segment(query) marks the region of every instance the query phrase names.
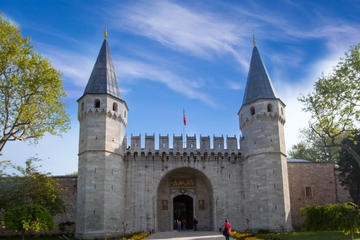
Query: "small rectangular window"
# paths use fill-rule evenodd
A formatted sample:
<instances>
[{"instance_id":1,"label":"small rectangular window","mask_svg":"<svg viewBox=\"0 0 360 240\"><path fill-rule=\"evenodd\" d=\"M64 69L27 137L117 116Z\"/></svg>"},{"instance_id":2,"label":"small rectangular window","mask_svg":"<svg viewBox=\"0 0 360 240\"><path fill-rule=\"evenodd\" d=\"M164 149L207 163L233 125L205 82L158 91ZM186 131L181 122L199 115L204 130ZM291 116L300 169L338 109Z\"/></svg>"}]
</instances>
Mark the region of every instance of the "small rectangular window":
<instances>
[{"instance_id":1,"label":"small rectangular window","mask_svg":"<svg viewBox=\"0 0 360 240\"><path fill-rule=\"evenodd\" d=\"M162 200L161 205L161 210L168 210L168 200Z\"/></svg>"},{"instance_id":2,"label":"small rectangular window","mask_svg":"<svg viewBox=\"0 0 360 240\"><path fill-rule=\"evenodd\" d=\"M199 203L199 210L205 210L205 200L199 200L198 205Z\"/></svg>"},{"instance_id":3,"label":"small rectangular window","mask_svg":"<svg viewBox=\"0 0 360 240\"><path fill-rule=\"evenodd\" d=\"M312 188L311 186L306 186L305 189L305 197L308 198L312 198L313 197L313 193Z\"/></svg>"}]
</instances>

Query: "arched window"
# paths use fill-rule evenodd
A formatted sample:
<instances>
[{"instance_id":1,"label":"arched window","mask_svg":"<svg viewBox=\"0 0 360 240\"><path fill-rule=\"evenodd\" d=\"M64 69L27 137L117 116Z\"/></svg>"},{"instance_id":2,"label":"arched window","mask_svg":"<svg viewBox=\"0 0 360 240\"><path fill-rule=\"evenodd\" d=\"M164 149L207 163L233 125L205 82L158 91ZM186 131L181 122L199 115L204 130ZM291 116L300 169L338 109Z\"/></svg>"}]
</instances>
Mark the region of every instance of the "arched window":
<instances>
[{"instance_id":1,"label":"arched window","mask_svg":"<svg viewBox=\"0 0 360 240\"><path fill-rule=\"evenodd\" d=\"M81 111L84 111L84 102L82 102L81 105Z\"/></svg>"},{"instance_id":2,"label":"arched window","mask_svg":"<svg viewBox=\"0 0 360 240\"><path fill-rule=\"evenodd\" d=\"M117 103L113 103L113 111L117 112L118 111L118 107Z\"/></svg>"},{"instance_id":3,"label":"arched window","mask_svg":"<svg viewBox=\"0 0 360 240\"><path fill-rule=\"evenodd\" d=\"M272 105L270 104L267 105L267 110L268 112L272 112L273 110Z\"/></svg>"},{"instance_id":4,"label":"arched window","mask_svg":"<svg viewBox=\"0 0 360 240\"><path fill-rule=\"evenodd\" d=\"M124 118L126 118L126 110L124 110Z\"/></svg>"},{"instance_id":5,"label":"arched window","mask_svg":"<svg viewBox=\"0 0 360 240\"><path fill-rule=\"evenodd\" d=\"M254 115L255 113L255 108L253 107L251 107L250 110L251 115Z\"/></svg>"},{"instance_id":6,"label":"arched window","mask_svg":"<svg viewBox=\"0 0 360 240\"><path fill-rule=\"evenodd\" d=\"M99 99L95 99L94 104L95 109L96 108L100 108L100 100Z\"/></svg>"}]
</instances>

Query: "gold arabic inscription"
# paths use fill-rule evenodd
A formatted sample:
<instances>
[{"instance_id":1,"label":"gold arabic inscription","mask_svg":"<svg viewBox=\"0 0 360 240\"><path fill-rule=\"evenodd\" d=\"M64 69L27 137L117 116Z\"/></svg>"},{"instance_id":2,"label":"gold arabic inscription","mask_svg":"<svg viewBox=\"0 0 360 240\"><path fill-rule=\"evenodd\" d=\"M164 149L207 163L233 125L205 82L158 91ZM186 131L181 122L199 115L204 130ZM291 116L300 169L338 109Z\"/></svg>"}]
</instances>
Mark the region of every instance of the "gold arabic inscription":
<instances>
[{"instance_id":1,"label":"gold arabic inscription","mask_svg":"<svg viewBox=\"0 0 360 240\"><path fill-rule=\"evenodd\" d=\"M173 179L170 181L170 185L173 187L185 187L194 186L195 184L195 180L193 179Z\"/></svg>"}]
</instances>

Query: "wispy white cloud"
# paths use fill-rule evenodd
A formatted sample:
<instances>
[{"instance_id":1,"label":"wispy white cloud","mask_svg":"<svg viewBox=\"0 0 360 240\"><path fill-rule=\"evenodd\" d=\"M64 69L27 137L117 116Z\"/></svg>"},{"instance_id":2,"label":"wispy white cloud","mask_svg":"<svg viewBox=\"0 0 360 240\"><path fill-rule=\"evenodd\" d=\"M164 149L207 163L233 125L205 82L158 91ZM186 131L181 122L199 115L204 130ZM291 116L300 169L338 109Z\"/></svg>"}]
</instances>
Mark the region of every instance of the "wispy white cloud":
<instances>
[{"instance_id":1,"label":"wispy white cloud","mask_svg":"<svg viewBox=\"0 0 360 240\"><path fill-rule=\"evenodd\" d=\"M180 77L168 70L162 69L154 65L143 62L130 60L126 59L121 59L114 62L119 67L117 67L117 73L119 77L123 79L128 78L133 78L143 80L148 80L165 84L168 88L174 91L182 94L186 96L191 99L196 99L216 109L218 106L208 95L198 90L198 87L203 85L197 81L192 81Z\"/></svg>"},{"instance_id":2,"label":"wispy white cloud","mask_svg":"<svg viewBox=\"0 0 360 240\"><path fill-rule=\"evenodd\" d=\"M284 102L287 106L286 107L286 116L285 135L287 146L287 150L290 150L292 146L300 141L300 130L309 126L308 124L312 116L308 113L303 111L303 104L297 99L301 96L303 96L313 91L314 84L317 80L322 74L330 74L333 68L338 62L340 59L340 57L345 53L342 50L331 52L327 55L313 63L312 67L309 70L305 77L295 82L291 82L281 79L275 84L278 90L279 96Z\"/></svg>"},{"instance_id":3,"label":"wispy white cloud","mask_svg":"<svg viewBox=\"0 0 360 240\"><path fill-rule=\"evenodd\" d=\"M312 28L304 31L300 31L292 29L288 29L287 33L298 38L321 39L324 41L324 44L328 49L331 56L334 52L343 54L345 50L347 50L349 46L358 43L360 36L360 24L357 25L353 24L346 23L339 21L335 21L332 19L325 19L324 22L321 26Z\"/></svg>"},{"instance_id":4,"label":"wispy white cloud","mask_svg":"<svg viewBox=\"0 0 360 240\"><path fill-rule=\"evenodd\" d=\"M58 48L48 44L37 42L35 42L35 46L41 51L43 55L50 59L54 67L64 74L62 75L68 78L75 87L79 87L83 88L85 87L91 73L92 68L95 62L95 56L89 56L71 51L63 49Z\"/></svg>"},{"instance_id":5,"label":"wispy white cloud","mask_svg":"<svg viewBox=\"0 0 360 240\"><path fill-rule=\"evenodd\" d=\"M190 6L167 1L141 1L126 7L117 7L118 11L111 11L113 15L113 24L115 28L128 31L138 35L147 37L175 50L188 53L203 58L212 58L218 55L228 54L234 57L240 64L244 72L248 71L249 34L253 32L263 40L281 41L287 43L299 42L299 39L324 39L324 43L331 51L342 46L348 46L358 39L360 35L359 27L340 20L321 16L317 12L316 20L309 19L308 23L299 27L299 23L287 18L274 10L268 8L265 14L258 14L258 7L252 8L245 5L238 7L228 6L228 10L237 13L227 16L222 13L202 9L200 10ZM304 60L304 56L298 48L294 47L286 54L276 51L268 54L273 62L290 64L296 66Z\"/></svg>"},{"instance_id":6,"label":"wispy white cloud","mask_svg":"<svg viewBox=\"0 0 360 240\"><path fill-rule=\"evenodd\" d=\"M285 127L285 132L288 151L294 144L299 142L301 129L308 127L308 123L311 117L309 113L304 112L302 103L298 99L301 95L305 95L309 93L313 90L313 85L322 74L329 74L351 44L352 45L357 44L360 38L360 29L359 24L342 20L335 17L325 17L318 13L315 18L308 20L307 24L300 25L290 19L286 19L283 15L277 15L271 10L267 11L267 14L262 15L245 8L236 9L239 13L249 17L252 22L258 26L256 32L260 33L261 37L270 40L293 44L292 50L284 52L280 51L267 54L272 62L278 66L272 71L276 73L272 75L279 97L286 103L286 115L287 121ZM292 81L288 79L281 79L283 74L288 66L300 67L305 59L303 50L295 46L303 40L321 40L324 44L317 44L316 47L322 47L322 52L326 52L321 56L317 56L307 63L309 67L302 72L303 76L298 77Z\"/></svg>"},{"instance_id":7,"label":"wispy white cloud","mask_svg":"<svg viewBox=\"0 0 360 240\"><path fill-rule=\"evenodd\" d=\"M299 142L300 136L300 130L304 128L308 127L308 122L310 118L310 114L307 113L302 110L303 106L301 102L297 100L301 95L307 92L311 91L313 85L307 82L303 83L298 82L297 84L290 84L286 82L282 82L278 92L280 98L286 105L286 115L285 134L286 144L287 150L290 150L293 145Z\"/></svg>"},{"instance_id":8,"label":"wispy white cloud","mask_svg":"<svg viewBox=\"0 0 360 240\"><path fill-rule=\"evenodd\" d=\"M229 81L226 83L229 88L233 90L240 90L244 88L242 83L238 82Z\"/></svg>"},{"instance_id":9,"label":"wispy white cloud","mask_svg":"<svg viewBox=\"0 0 360 240\"><path fill-rule=\"evenodd\" d=\"M173 2L161 1L144 1L126 8L122 8L114 14L114 26L120 29L125 29L135 34L144 36L157 41L177 51L184 51L199 57L206 58L211 58L216 54L220 55L229 54L233 56L241 65L244 69L248 69L248 62L242 55L240 51L237 47L244 43L248 38L248 25L240 26L224 20L212 14L204 12L198 12L193 9L187 8Z\"/></svg>"},{"instance_id":10,"label":"wispy white cloud","mask_svg":"<svg viewBox=\"0 0 360 240\"><path fill-rule=\"evenodd\" d=\"M122 80L128 78L144 80L144 79L162 83L167 87L172 90L180 93L191 99L196 99L214 108L218 107L211 97L210 97L198 89L204 86L204 79L200 78L196 80L189 80L179 77L174 73L167 69L163 69L158 66L144 62L127 59L118 59L114 58L114 62L118 79ZM95 61L94 56L91 57L77 53L71 52L63 49L59 49L53 46L44 43L36 42L36 46L40 49L44 56L48 57L51 61L55 68L61 71L67 80L65 87L68 97L74 98L81 96L89 78L93 66ZM121 86L120 86L122 94L126 94L132 90ZM70 83L70 87L66 85Z\"/></svg>"},{"instance_id":11,"label":"wispy white cloud","mask_svg":"<svg viewBox=\"0 0 360 240\"><path fill-rule=\"evenodd\" d=\"M245 7L235 9L241 15L247 17L250 22L255 26L255 33L261 36L261 39L267 39L276 42L283 42L286 44L295 44L294 46L304 40L322 40L324 45L327 49L327 53L323 58L335 55L341 56L348 47L357 43L360 38L360 24L355 22L350 22L340 19L335 16L325 16L319 11L313 10L308 13L314 17L306 19L306 24L300 23L298 18L289 19L283 14L276 13L277 10L270 9L266 9L266 14L260 14L256 11ZM270 59L278 63L283 63L295 65L302 62L305 59L299 47L291 47L290 52L282 53L279 51L272 51ZM286 2L291 3L291 1L284 0ZM291 61L288 60L291 55Z\"/></svg>"}]
</instances>

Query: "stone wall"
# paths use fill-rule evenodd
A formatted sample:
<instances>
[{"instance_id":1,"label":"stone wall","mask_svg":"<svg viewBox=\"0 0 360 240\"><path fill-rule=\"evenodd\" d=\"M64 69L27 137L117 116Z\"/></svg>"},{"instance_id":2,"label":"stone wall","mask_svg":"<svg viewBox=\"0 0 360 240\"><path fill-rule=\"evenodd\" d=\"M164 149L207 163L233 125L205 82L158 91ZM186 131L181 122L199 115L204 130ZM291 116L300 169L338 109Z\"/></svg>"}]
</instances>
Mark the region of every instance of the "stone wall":
<instances>
[{"instance_id":1,"label":"stone wall","mask_svg":"<svg viewBox=\"0 0 360 240\"><path fill-rule=\"evenodd\" d=\"M127 122L127 107L125 102L120 99L104 94L87 94L78 100L79 107L78 118L80 122L78 174L78 195L76 221L76 237L83 238L91 238L102 237L109 233L112 236L121 235L122 229L120 223L124 221L124 209L125 201L124 196L125 188L124 181L125 175L124 160L124 153L126 144L125 135L125 130Z\"/></svg>"},{"instance_id":2,"label":"stone wall","mask_svg":"<svg viewBox=\"0 0 360 240\"><path fill-rule=\"evenodd\" d=\"M210 190L208 195L204 192L199 194L199 199L211 198L206 204L205 211L198 212L199 222L199 229L209 229L207 224L212 224L212 230L220 227L224 218L230 218L233 228L240 229L244 228L243 221L244 216L242 199L244 192L241 182L246 183L243 178L244 172L243 163L239 155L233 155L211 154L204 159L204 155L148 155L144 153L137 155L128 151L126 166L129 173L126 177L126 207L127 231L143 230L148 231L153 229L164 230L155 225L156 221L162 226L169 228L170 211L163 210L157 213L159 200L165 200L170 188L157 188L157 186L168 182L166 180L180 165L193 170L186 173L199 178L203 181L208 181L213 187L203 187L207 184L201 182L199 186L206 191ZM317 205L340 202L347 202L351 201L348 191L341 185L333 164L328 163L294 162L287 162L291 207L292 223L295 228L300 228L303 221L300 214L300 208L309 205ZM65 190L60 196L66 201L67 213L55 216L56 229L49 234L57 234L61 232L58 225L62 223L65 227L65 232L74 234L75 226L77 183L77 176L58 176L59 183ZM306 195L306 187L311 187L311 194ZM154 170L151 175L144 174L150 170ZM1 235L9 234L2 230ZM161 184L161 179L165 180ZM175 175L182 172L178 171ZM129 221L135 219L137 221Z\"/></svg>"},{"instance_id":3,"label":"stone wall","mask_svg":"<svg viewBox=\"0 0 360 240\"><path fill-rule=\"evenodd\" d=\"M285 112L283 103L279 100L259 99L249 104L243 105L238 113L240 121L240 126L243 136L240 143L243 156L246 161L244 165L246 175L244 185L246 186L244 196L242 199L246 205L243 216L250 220L250 228L255 230L258 229L267 229L273 231L280 231L284 229L287 231L292 230L290 212L290 199L288 185L288 180L286 154L284 135Z\"/></svg>"},{"instance_id":4,"label":"stone wall","mask_svg":"<svg viewBox=\"0 0 360 240\"><path fill-rule=\"evenodd\" d=\"M291 206L292 223L295 228L299 228L303 221L300 214L300 208L309 205L318 205L339 202L347 202L351 201L348 191L341 185L338 177L334 178L334 165L327 163L318 163L304 162L300 163L292 162L287 162ZM127 194L133 195L127 201L127 218L130 219L136 215L140 222L136 222L145 230L149 230L153 229L155 223L153 218L158 214L152 210L155 206L156 200L155 196L157 189L148 186L155 183L151 181L159 182L160 178L170 172L169 168L173 169L177 166L170 166L167 160L162 161L160 156L152 156L154 160L141 160L140 168L135 167L135 164L127 163L127 167L132 168L135 173L133 177L138 179L137 182L145 181L149 184L145 187L145 191L139 186L135 187L134 192L129 189L137 184L128 184ZM213 205L217 207L217 215L221 217L214 225L217 227L222 224L223 218L228 217L235 228L243 228L242 218L243 214L240 209L242 196L234 203L228 201L235 194L243 194L239 187L239 190L218 192L213 200ZM56 216L55 221L59 223L68 221L75 222L76 189L76 177L58 177L62 186L65 185L68 191L63 194L69 210L65 216ZM219 182L225 181L220 187L221 189L231 180L223 180L230 177L236 179L232 174L240 169L242 171L240 166L233 168L235 163L229 164L231 162L226 160L231 167L225 169L224 159L219 158L215 162L222 162L218 171L221 172ZM140 197L136 192L148 195L142 202L148 201L146 209L129 200ZM161 176L155 176L155 173L148 177L144 177L145 170L150 168L157 168ZM197 168L203 171L203 164L209 161L204 162L193 160L193 156L191 156L192 166ZM305 197L306 186L312 187L312 197ZM234 213L239 211L241 216L234 216L225 212L228 209L235 209ZM204 169L208 168L207 173L214 170L215 164L207 164ZM127 230L135 229L137 227L128 222ZM219 197L224 194L226 201L219 200ZM145 158L145 154L143 157L139 157L135 160L138 164L140 158ZM207 175L207 178L214 180L212 175ZM127 181L130 181L131 176L127 174ZM154 158L158 158L157 164ZM155 180L150 180L153 176ZM219 157L214 155L212 158Z\"/></svg>"},{"instance_id":5,"label":"stone wall","mask_svg":"<svg viewBox=\"0 0 360 240\"><path fill-rule=\"evenodd\" d=\"M57 176L56 179L58 180L61 187L64 191L61 193L60 197L64 200L67 211L63 214L60 214L54 217L55 224L56 228L53 232L55 234L63 232L73 234L75 230L76 207L77 191L77 176ZM58 225L63 226L63 231Z\"/></svg>"},{"instance_id":6,"label":"stone wall","mask_svg":"<svg viewBox=\"0 0 360 240\"><path fill-rule=\"evenodd\" d=\"M240 199L240 195L243 190L241 183L245 181L242 169L242 159L240 153L232 154L217 152L206 153L196 152L190 153L170 152L169 154L157 152L155 154L142 152L136 152L128 151L125 162L126 170L126 208L127 231L144 231L157 230L168 231L172 230L171 221L171 208L158 212L160 200L168 200L170 206L173 196L170 188L165 184L159 184L163 179L166 183L166 178L174 173L181 174L198 179L201 186L205 182L209 182L207 198L205 204L209 201L208 209L209 213L204 215L200 214L195 215L199 218L199 228L210 230L215 230L222 226L223 222L227 218L231 219L233 224L240 226L243 219L240 211L244 206ZM194 188L194 195L197 200L201 195L200 189ZM210 222L208 226L201 226L206 222ZM179 192L182 189L174 189Z\"/></svg>"},{"instance_id":7,"label":"stone wall","mask_svg":"<svg viewBox=\"0 0 360 240\"><path fill-rule=\"evenodd\" d=\"M351 201L348 191L347 191L342 187L334 169L334 165L330 163L297 162L288 162L288 168L291 205L292 225L293 223L294 228L300 228L304 220L300 213L300 209L308 205L322 205L332 203L347 202Z\"/></svg>"}]
</instances>

